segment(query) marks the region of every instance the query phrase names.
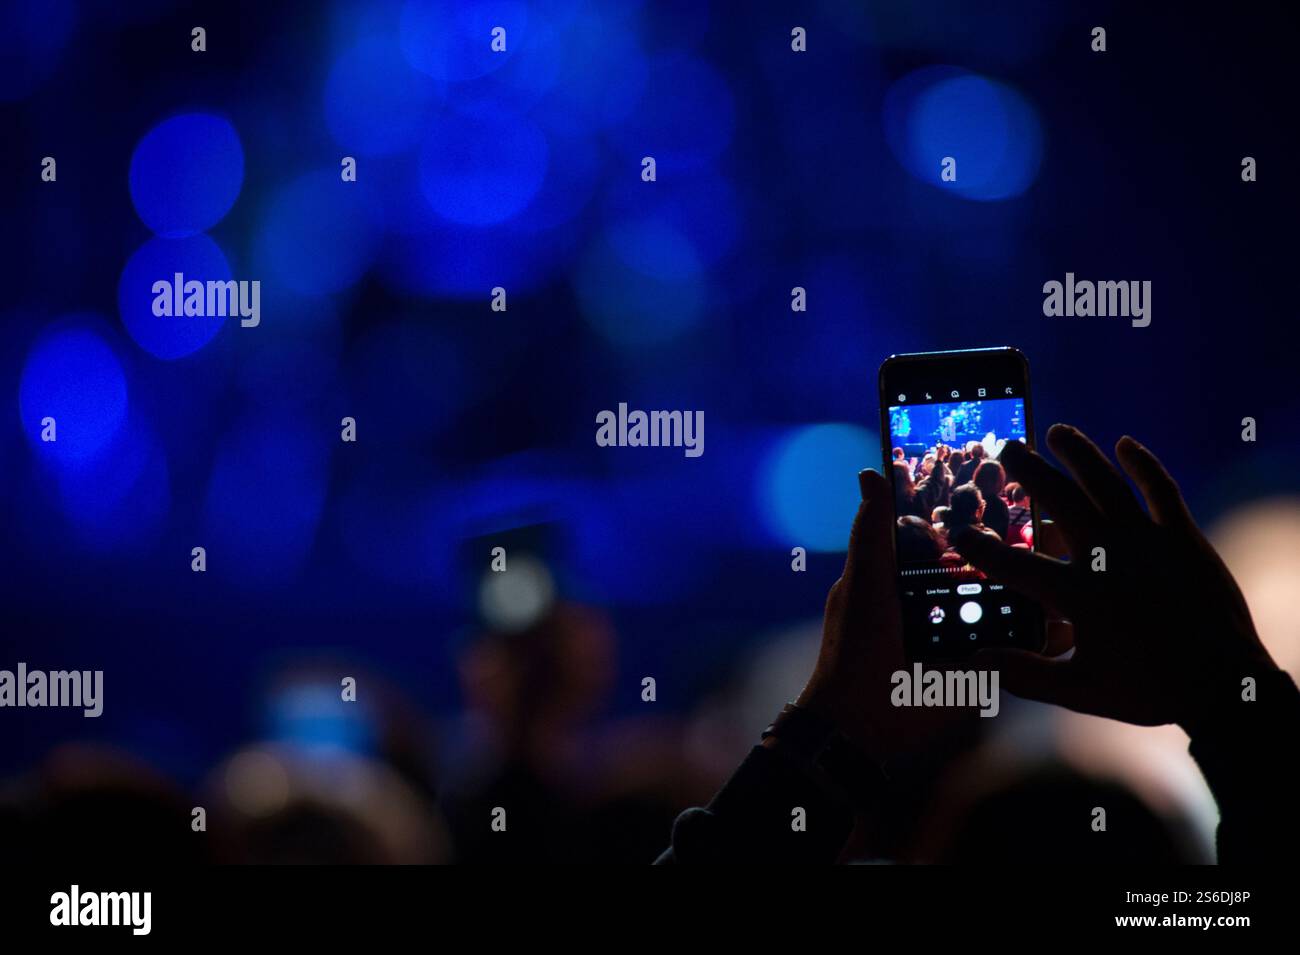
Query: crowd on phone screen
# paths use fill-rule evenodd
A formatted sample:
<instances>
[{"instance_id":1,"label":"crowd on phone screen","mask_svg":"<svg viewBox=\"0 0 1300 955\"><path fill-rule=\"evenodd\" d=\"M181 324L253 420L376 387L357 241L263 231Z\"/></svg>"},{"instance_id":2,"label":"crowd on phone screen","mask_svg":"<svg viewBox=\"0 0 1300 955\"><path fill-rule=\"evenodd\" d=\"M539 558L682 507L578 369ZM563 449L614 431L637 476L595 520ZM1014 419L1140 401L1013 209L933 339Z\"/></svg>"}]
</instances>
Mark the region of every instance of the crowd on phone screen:
<instances>
[{"instance_id":1,"label":"crowd on phone screen","mask_svg":"<svg viewBox=\"0 0 1300 955\"><path fill-rule=\"evenodd\" d=\"M958 449L940 443L918 457L908 458L902 448L893 448L893 472L900 558L906 561L965 562L950 545L951 536L964 527L992 534L1013 546L1032 547L1031 501L1024 487L1014 482L1007 483L1004 467L988 452L985 443L971 441Z\"/></svg>"}]
</instances>

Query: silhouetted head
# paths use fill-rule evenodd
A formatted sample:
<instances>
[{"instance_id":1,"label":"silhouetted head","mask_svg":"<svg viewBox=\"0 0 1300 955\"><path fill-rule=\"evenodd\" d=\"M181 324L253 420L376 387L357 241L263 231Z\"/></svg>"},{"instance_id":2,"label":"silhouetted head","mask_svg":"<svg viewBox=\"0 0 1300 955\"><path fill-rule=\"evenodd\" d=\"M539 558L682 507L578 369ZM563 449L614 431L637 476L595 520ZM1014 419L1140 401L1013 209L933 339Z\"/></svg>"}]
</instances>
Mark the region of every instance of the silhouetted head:
<instances>
[{"instance_id":1,"label":"silhouetted head","mask_svg":"<svg viewBox=\"0 0 1300 955\"><path fill-rule=\"evenodd\" d=\"M972 483L967 483L953 490L950 503L950 512L946 523L953 528L971 525L979 522L982 518L984 510L984 500L978 487Z\"/></svg>"},{"instance_id":2,"label":"silhouetted head","mask_svg":"<svg viewBox=\"0 0 1300 955\"><path fill-rule=\"evenodd\" d=\"M913 480L911 470L905 461L896 461L892 464L896 492L901 491L910 492L913 488Z\"/></svg>"},{"instance_id":3,"label":"silhouetted head","mask_svg":"<svg viewBox=\"0 0 1300 955\"><path fill-rule=\"evenodd\" d=\"M942 556L944 545L941 536L931 525L920 517L908 515L898 518L897 538L899 558L905 561L918 561L937 560Z\"/></svg>"},{"instance_id":4,"label":"silhouetted head","mask_svg":"<svg viewBox=\"0 0 1300 955\"><path fill-rule=\"evenodd\" d=\"M988 460L981 463L976 469L972 479L973 483L979 488L985 500L1001 495L1005 482L1005 472L1001 464L996 461Z\"/></svg>"},{"instance_id":5,"label":"silhouetted head","mask_svg":"<svg viewBox=\"0 0 1300 955\"><path fill-rule=\"evenodd\" d=\"M604 617L590 609L573 605L559 605L540 620L518 632L491 631L478 638L462 656L460 667L463 689L472 707L485 714L506 738L526 736L534 729L553 729L582 721L604 703L613 678L614 658L614 636Z\"/></svg>"},{"instance_id":6,"label":"silhouetted head","mask_svg":"<svg viewBox=\"0 0 1300 955\"><path fill-rule=\"evenodd\" d=\"M0 802L0 841L14 860L47 858L69 865L101 864L114 859L159 866L208 862L208 839L191 829L193 800L176 784L131 754L104 745L74 743L57 747L36 772L10 791L10 798Z\"/></svg>"}]
</instances>

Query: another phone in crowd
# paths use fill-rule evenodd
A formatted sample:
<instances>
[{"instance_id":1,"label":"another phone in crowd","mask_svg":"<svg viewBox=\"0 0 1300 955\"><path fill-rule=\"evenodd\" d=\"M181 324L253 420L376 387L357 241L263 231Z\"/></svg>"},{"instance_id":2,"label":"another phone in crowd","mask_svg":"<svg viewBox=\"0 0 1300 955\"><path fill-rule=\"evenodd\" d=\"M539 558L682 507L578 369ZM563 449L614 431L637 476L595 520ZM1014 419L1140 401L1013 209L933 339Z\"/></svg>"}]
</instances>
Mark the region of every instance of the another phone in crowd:
<instances>
[{"instance_id":1,"label":"another phone in crowd","mask_svg":"<svg viewBox=\"0 0 1300 955\"><path fill-rule=\"evenodd\" d=\"M895 490L895 541L906 650L909 660L957 659L985 647L1011 647L1040 651L1046 642L1043 610L1034 602L989 579L962 558L949 544L949 537L965 526L994 533L1013 546L1032 548L1039 535L1038 506L1023 490L1009 481L998 459L1006 442L1019 441L1035 446L1027 360L1011 346L890 356L879 371L881 431L885 473Z\"/></svg>"}]
</instances>

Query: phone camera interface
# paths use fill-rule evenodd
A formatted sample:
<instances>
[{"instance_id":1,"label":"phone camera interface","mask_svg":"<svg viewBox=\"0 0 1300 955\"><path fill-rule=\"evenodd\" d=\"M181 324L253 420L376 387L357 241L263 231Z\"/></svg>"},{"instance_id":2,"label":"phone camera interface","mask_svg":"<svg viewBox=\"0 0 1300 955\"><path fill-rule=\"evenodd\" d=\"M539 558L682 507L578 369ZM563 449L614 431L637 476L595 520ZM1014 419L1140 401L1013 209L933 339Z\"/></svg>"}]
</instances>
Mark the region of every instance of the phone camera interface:
<instances>
[{"instance_id":1,"label":"phone camera interface","mask_svg":"<svg viewBox=\"0 0 1300 955\"><path fill-rule=\"evenodd\" d=\"M964 527L990 534L1015 547L1033 548L1033 528L1030 496L1019 485L1009 482L999 459L1007 441L1026 441L1024 399L1011 386L990 384L966 390L934 387L914 395L896 394L902 403L888 407L896 517L896 540L905 626L911 641L925 643L927 652L969 653L981 647L1017 645L1016 632L1030 633L1025 615L1038 612L1032 604L993 581L961 557L949 540Z\"/></svg>"}]
</instances>

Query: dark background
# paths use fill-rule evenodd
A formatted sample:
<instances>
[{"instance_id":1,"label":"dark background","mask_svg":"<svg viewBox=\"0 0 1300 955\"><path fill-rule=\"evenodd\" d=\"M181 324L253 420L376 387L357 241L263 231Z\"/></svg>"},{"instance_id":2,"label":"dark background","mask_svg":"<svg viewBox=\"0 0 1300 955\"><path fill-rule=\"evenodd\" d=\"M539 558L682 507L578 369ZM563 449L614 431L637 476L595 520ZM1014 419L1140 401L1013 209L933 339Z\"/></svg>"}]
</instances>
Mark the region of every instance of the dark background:
<instances>
[{"instance_id":1,"label":"dark background","mask_svg":"<svg viewBox=\"0 0 1300 955\"><path fill-rule=\"evenodd\" d=\"M283 674L321 666L320 687L357 674L364 700L406 699L430 731L439 777L455 773L467 702L457 662L485 626L477 594L494 545L541 561L559 598L601 609L610 623L612 662L591 705L604 726L647 720L645 736L678 744L773 634L814 621L841 562L861 466L877 465L875 370L889 353L1013 344L1031 361L1039 426L1067 419L1105 443L1131 432L1165 458L1204 524L1297 486L1293 33L1278 6L1032 3L599 4L553 2L460 7L474 38L485 22L509 22L509 57L468 78L422 74L403 57L403 3L6 4L0 63L4 244L0 377L10 410L0 436L1 667L104 669L105 716L11 709L0 715L0 770L19 777L69 739L113 745L193 788L234 749L256 739L320 742L369 753L367 720L296 710L274 690ZM125 262L151 237L127 186L133 151L158 122L191 111L225 116L240 137L243 183L229 212L205 232L222 247L235 278L263 281L261 327L227 326L193 355L165 362L135 342L119 317L118 284ZM113 352L129 390L129 427L91 462L50 458L17 396L42 336L68 326L91 329ZM595 415L623 401L631 408L705 410L705 453L595 446ZM1077 278L1152 281L1152 320L1044 318L1042 284ZM545 140L544 177L514 150L513 116ZM1013 118L930 95L951 77ZM515 213L476 223L475 198L525 196ZM946 142L958 159L958 190L937 180ZM720 719L735 740L759 730L728 708ZM344 90L330 86L337 61L357 48ZM358 157L359 182L338 183L339 158ZM359 442L339 442L341 416L357 417ZM640 696L643 676L658 680L652 718ZM810 549L807 573L790 572L793 546ZM40 182L40 158L57 157L58 182ZM641 156L657 156L658 182L641 182ZM194 545L208 547L208 573L189 570ZM794 25L808 29L808 53L789 50ZM193 25L207 28L207 53L189 50ZM1242 417L1258 420L1258 442L1241 442ZM791 312L792 287L807 288L808 311ZM508 289L508 311L488 307L495 285ZM1089 49L1095 25L1108 29L1107 52ZM1258 160L1258 182L1240 180L1245 155ZM438 208L419 185L432 167ZM382 138L396 124L409 131L399 146Z\"/></svg>"}]
</instances>

